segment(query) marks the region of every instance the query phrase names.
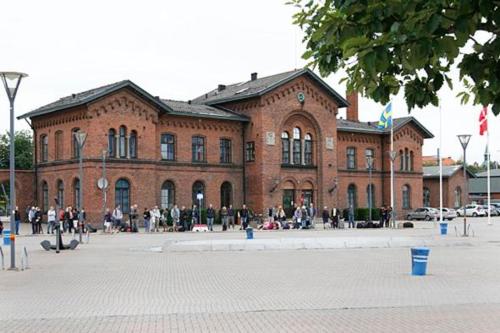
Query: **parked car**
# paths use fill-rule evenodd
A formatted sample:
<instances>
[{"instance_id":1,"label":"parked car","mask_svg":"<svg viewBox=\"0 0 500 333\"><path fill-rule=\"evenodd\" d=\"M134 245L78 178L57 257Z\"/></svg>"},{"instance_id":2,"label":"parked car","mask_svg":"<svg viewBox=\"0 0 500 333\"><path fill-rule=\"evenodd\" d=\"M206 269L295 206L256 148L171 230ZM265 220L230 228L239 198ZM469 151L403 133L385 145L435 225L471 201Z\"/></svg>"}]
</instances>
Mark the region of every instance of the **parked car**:
<instances>
[{"instance_id":1,"label":"parked car","mask_svg":"<svg viewBox=\"0 0 500 333\"><path fill-rule=\"evenodd\" d=\"M414 211L407 214L407 220L424 220L428 221L432 220L438 216L439 216L439 211L433 208L429 207L420 207L422 208L418 208Z\"/></svg>"},{"instance_id":2,"label":"parked car","mask_svg":"<svg viewBox=\"0 0 500 333\"><path fill-rule=\"evenodd\" d=\"M486 212L484 210L481 205L473 204L472 204L465 206L466 217L467 216L477 217L480 216L486 216ZM456 214L457 212L457 216L464 216L464 207L460 207L462 208L457 209Z\"/></svg>"},{"instance_id":3,"label":"parked car","mask_svg":"<svg viewBox=\"0 0 500 333\"><path fill-rule=\"evenodd\" d=\"M491 203L492 206L494 206L499 214L500 216L500 203Z\"/></svg>"},{"instance_id":4,"label":"parked car","mask_svg":"<svg viewBox=\"0 0 500 333\"><path fill-rule=\"evenodd\" d=\"M455 209L446 208L442 208L443 214L443 219L452 220L457 217L457 213Z\"/></svg>"},{"instance_id":5,"label":"parked car","mask_svg":"<svg viewBox=\"0 0 500 333\"><path fill-rule=\"evenodd\" d=\"M484 211L485 211L487 217L488 215L493 216L498 216L500 214L495 205L492 204L488 210L488 205L484 205L482 206Z\"/></svg>"}]
</instances>

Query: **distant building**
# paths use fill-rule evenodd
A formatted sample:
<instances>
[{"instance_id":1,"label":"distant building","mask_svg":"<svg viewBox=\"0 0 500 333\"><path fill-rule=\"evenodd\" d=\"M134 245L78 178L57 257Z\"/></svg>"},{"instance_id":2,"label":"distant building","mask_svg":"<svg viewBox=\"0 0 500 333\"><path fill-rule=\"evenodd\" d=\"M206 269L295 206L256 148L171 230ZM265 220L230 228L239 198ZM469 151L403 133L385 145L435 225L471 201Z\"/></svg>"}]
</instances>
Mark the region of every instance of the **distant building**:
<instances>
[{"instance_id":1,"label":"distant building","mask_svg":"<svg viewBox=\"0 0 500 333\"><path fill-rule=\"evenodd\" d=\"M466 200L465 186L465 182L463 174L463 169L462 165L454 165L450 166L443 166L443 207L454 208L458 208L462 206ZM440 197L439 178L440 170L439 166L427 166L423 168L423 198L422 205L430 207L439 207L440 203ZM472 173L467 172L467 179L475 177Z\"/></svg>"},{"instance_id":2,"label":"distant building","mask_svg":"<svg viewBox=\"0 0 500 333\"><path fill-rule=\"evenodd\" d=\"M439 165L438 157L435 155L431 156L423 156L422 159L423 166L435 166ZM441 160L443 161L443 166L449 166L456 165L457 163L455 160L450 157L445 157Z\"/></svg>"},{"instance_id":3,"label":"distant building","mask_svg":"<svg viewBox=\"0 0 500 333\"><path fill-rule=\"evenodd\" d=\"M469 193L471 200L486 204L487 202L487 171L476 174L476 178L471 178L469 181ZM491 200L494 202L500 202L500 169L491 169L490 172L490 186Z\"/></svg>"}]
</instances>

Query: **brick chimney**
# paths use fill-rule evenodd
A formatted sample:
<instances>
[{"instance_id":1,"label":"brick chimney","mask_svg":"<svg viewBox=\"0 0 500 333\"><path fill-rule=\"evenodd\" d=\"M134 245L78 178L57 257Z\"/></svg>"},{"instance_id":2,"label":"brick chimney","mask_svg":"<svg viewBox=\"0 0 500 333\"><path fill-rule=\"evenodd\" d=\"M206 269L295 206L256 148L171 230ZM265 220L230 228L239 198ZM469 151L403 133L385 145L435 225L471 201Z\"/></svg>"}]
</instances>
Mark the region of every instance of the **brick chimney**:
<instances>
[{"instance_id":1,"label":"brick chimney","mask_svg":"<svg viewBox=\"0 0 500 333\"><path fill-rule=\"evenodd\" d=\"M253 72L252 74L251 72L251 81L253 81L257 80L258 74L257 72Z\"/></svg>"},{"instance_id":2,"label":"brick chimney","mask_svg":"<svg viewBox=\"0 0 500 333\"><path fill-rule=\"evenodd\" d=\"M347 92L347 100L349 104L347 108L346 115L346 119L350 121L358 122L359 121L358 116L358 93L357 91L353 91L351 92Z\"/></svg>"}]
</instances>

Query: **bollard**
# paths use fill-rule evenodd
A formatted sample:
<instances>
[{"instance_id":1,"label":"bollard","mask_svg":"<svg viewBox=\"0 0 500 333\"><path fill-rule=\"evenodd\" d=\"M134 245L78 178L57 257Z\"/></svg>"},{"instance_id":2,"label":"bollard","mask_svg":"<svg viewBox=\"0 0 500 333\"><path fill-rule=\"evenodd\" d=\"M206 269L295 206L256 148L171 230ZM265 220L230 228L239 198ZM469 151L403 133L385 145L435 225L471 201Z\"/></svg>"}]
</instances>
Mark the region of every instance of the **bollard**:
<instances>
[{"instance_id":1,"label":"bollard","mask_svg":"<svg viewBox=\"0 0 500 333\"><path fill-rule=\"evenodd\" d=\"M24 247L23 252L24 252L25 262L25 269L29 269L30 268L29 263L29 258L28 253L26 247Z\"/></svg>"},{"instance_id":2,"label":"bollard","mask_svg":"<svg viewBox=\"0 0 500 333\"><path fill-rule=\"evenodd\" d=\"M246 233L247 239L253 239L253 228L249 227L246 228Z\"/></svg>"},{"instance_id":3,"label":"bollard","mask_svg":"<svg viewBox=\"0 0 500 333\"><path fill-rule=\"evenodd\" d=\"M11 243L11 232L12 231L4 229L6 230L3 230L3 243L5 246L9 246Z\"/></svg>"},{"instance_id":4,"label":"bollard","mask_svg":"<svg viewBox=\"0 0 500 333\"><path fill-rule=\"evenodd\" d=\"M86 243L89 244L90 239L90 235L89 230L87 230L86 235Z\"/></svg>"},{"instance_id":5,"label":"bollard","mask_svg":"<svg viewBox=\"0 0 500 333\"><path fill-rule=\"evenodd\" d=\"M448 223L440 223L440 234L443 235L447 235L447 231Z\"/></svg>"},{"instance_id":6,"label":"bollard","mask_svg":"<svg viewBox=\"0 0 500 333\"><path fill-rule=\"evenodd\" d=\"M1 269L3 270L5 269L4 264L4 255L2 247L0 245L0 249L1 265Z\"/></svg>"},{"instance_id":7,"label":"bollard","mask_svg":"<svg viewBox=\"0 0 500 333\"><path fill-rule=\"evenodd\" d=\"M430 250L429 248L422 247L419 247L415 248L411 248L412 264L412 275L422 276L427 274L426 273L427 263Z\"/></svg>"}]
</instances>

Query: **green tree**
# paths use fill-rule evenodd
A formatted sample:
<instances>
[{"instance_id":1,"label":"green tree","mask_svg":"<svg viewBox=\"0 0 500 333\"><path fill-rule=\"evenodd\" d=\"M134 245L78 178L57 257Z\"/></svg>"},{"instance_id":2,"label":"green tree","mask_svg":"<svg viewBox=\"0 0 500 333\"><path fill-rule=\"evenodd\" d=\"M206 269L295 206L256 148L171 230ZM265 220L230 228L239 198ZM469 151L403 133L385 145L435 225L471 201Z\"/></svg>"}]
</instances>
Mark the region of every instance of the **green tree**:
<instances>
[{"instance_id":1,"label":"green tree","mask_svg":"<svg viewBox=\"0 0 500 333\"><path fill-rule=\"evenodd\" d=\"M410 110L416 106L423 107L429 104L438 105L437 93L445 81L452 89L453 83L449 73L452 66L457 66L460 74L459 79L466 89L458 94L464 104L473 96L473 104L491 105L495 115L500 114L500 41L498 37L500 30L500 0L388 0L384 1L368 0L292 0L287 3L299 8L294 17L294 23L303 29L307 49L303 56L325 76L344 68L347 74L342 80L347 82L348 90L356 90L377 102L385 103L403 87L406 102Z\"/></svg>"},{"instance_id":2,"label":"green tree","mask_svg":"<svg viewBox=\"0 0 500 333\"><path fill-rule=\"evenodd\" d=\"M23 130L15 132L15 165L16 169L33 169L33 141L31 132L27 130ZM9 161L10 145L10 137L8 132L4 134L0 135L0 168L7 169L10 165Z\"/></svg>"}]
</instances>

